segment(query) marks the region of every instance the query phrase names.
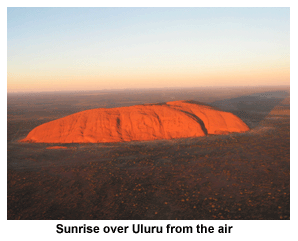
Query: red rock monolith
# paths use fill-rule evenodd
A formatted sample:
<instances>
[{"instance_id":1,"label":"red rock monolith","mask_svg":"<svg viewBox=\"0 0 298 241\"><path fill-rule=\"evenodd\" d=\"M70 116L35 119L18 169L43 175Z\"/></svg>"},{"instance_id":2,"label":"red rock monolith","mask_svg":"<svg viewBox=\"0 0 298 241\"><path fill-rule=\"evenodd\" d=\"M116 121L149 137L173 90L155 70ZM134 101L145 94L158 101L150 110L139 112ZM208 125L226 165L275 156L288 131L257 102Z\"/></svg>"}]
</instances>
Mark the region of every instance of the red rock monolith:
<instances>
[{"instance_id":1,"label":"red rock monolith","mask_svg":"<svg viewBox=\"0 0 298 241\"><path fill-rule=\"evenodd\" d=\"M82 111L41 125L34 128L22 142L57 143L92 143L113 142L136 141L182 138L204 136L208 134L226 134L234 132L244 132L249 130L248 126L240 119L231 113L221 111L209 106L190 101L174 101L161 104L151 104L114 108L104 108Z\"/></svg>"}]
</instances>

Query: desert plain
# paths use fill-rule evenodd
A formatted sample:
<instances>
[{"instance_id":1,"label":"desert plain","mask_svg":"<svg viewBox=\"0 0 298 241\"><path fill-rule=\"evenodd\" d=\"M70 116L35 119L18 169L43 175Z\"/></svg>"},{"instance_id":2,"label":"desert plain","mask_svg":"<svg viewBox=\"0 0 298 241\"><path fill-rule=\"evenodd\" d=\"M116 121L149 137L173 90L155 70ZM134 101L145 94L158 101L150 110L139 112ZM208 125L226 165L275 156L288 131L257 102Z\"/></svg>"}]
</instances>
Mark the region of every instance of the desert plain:
<instances>
[{"instance_id":1,"label":"desert plain","mask_svg":"<svg viewBox=\"0 0 298 241\"><path fill-rule=\"evenodd\" d=\"M31 220L52 219L75 220L103 219L142 220L183 220L218 220L224 219L235 220L271 220L290 219L290 87L279 87L237 87L178 89L167 89L72 92L22 93L8 94L7 123L7 219L27 219ZM224 111L230 112L238 117L251 129L247 132L165 140L94 143L32 143L20 142L34 128L44 123L82 111L98 108L112 108L154 103L161 103L180 100L190 100L202 102Z\"/></svg>"}]
</instances>

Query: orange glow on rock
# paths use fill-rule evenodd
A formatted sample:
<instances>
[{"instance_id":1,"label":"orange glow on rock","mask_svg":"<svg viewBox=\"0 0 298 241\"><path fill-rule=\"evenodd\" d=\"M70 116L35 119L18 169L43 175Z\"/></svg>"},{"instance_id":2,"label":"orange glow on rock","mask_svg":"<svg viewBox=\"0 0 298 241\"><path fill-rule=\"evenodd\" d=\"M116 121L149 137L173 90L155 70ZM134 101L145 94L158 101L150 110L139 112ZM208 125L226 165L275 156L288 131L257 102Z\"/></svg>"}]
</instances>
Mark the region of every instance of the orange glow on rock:
<instances>
[{"instance_id":1,"label":"orange glow on rock","mask_svg":"<svg viewBox=\"0 0 298 241\"><path fill-rule=\"evenodd\" d=\"M151 104L114 108L101 108L79 112L41 125L33 129L22 142L57 143L95 143L152 140L194 137L204 136L208 134L226 134L234 132L244 132L249 130L248 126L240 119L231 113L221 111L205 105L199 104L193 101L174 101L160 104Z\"/></svg>"}]
</instances>

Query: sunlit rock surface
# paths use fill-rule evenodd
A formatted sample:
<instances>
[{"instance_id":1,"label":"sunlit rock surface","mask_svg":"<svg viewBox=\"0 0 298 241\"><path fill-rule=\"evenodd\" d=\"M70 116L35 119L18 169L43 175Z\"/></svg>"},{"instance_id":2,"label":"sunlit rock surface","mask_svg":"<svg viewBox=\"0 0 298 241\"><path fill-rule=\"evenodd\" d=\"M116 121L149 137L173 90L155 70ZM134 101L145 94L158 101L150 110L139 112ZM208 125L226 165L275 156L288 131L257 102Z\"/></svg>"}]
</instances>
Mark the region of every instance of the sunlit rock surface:
<instances>
[{"instance_id":1,"label":"sunlit rock surface","mask_svg":"<svg viewBox=\"0 0 298 241\"><path fill-rule=\"evenodd\" d=\"M240 119L231 113L221 111L205 105L192 101L175 101L159 104L151 104L114 108L102 108L84 111L67 116L41 125L32 130L25 139L20 141L25 142L56 143L89 143L112 142L135 141L193 137L204 136L210 134L226 134L234 132L244 132L249 130L248 126Z\"/></svg>"}]
</instances>

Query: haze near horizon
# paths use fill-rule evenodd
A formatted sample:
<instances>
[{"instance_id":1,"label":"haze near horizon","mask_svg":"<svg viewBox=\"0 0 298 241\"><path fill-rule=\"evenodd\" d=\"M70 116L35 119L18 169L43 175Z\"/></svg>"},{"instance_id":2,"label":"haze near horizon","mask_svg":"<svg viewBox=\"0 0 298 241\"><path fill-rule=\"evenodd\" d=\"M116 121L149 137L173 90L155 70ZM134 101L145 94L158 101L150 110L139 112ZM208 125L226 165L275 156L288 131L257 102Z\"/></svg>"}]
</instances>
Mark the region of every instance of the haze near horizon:
<instances>
[{"instance_id":1,"label":"haze near horizon","mask_svg":"<svg viewBox=\"0 0 298 241\"><path fill-rule=\"evenodd\" d=\"M257 86L290 85L290 8L284 8L7 8L8 60L7 92L30 92L92 90L137 88L170 88L216 86Z\"/></svg>"}]
</instances>

